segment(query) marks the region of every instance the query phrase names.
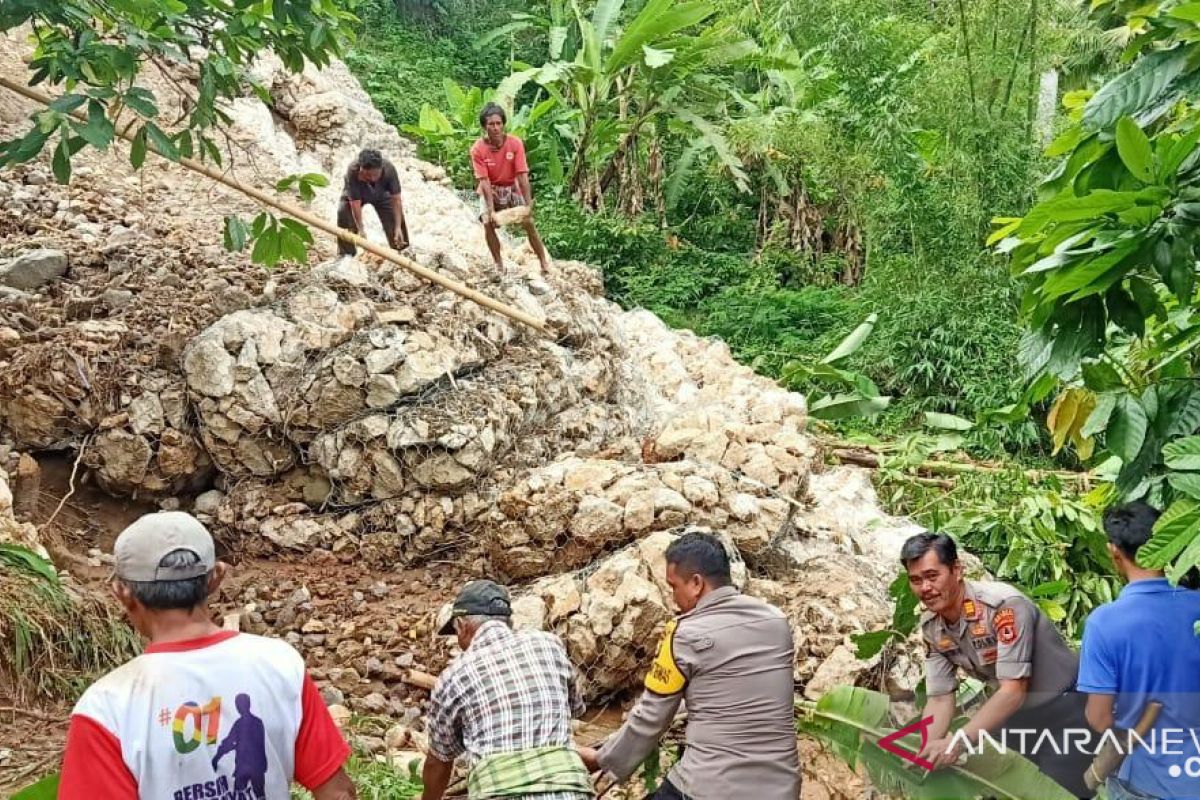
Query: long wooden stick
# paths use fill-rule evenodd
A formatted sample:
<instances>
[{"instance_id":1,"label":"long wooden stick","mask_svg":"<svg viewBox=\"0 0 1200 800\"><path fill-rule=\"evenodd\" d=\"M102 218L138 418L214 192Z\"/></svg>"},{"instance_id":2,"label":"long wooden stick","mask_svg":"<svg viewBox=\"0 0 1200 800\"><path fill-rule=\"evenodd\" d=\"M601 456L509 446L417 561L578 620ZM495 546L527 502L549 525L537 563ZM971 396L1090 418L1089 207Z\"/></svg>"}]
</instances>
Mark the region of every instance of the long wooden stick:
<instances>
[{"instance_id":1,"label":"long wooden stick","mask_svg":"<svg viewBox=\"0 0 1200 800\"><path fill-rule=\"evenodd\" d=\"M949 461L928 460L916 465L917 473L924 475L942 475L949 476L986 473L990 474L1010 472L1010 468L997 465ZM839 462L874 469L880 468L884 459L878 452L857 446L834 448L829 451L830 456ZM1068 471L1027 469L1017 471L1030 481L1039 482L1051 477L1066 481L1072 481L1086 484L1093 478L1092 474Z\"/></svg>"},{"instance_id":2,"label":"long wooden stick","mask_svg":"<svg viewBox=\"0 0 1200 800\"><path fill-rule=\"evenodd\" d=\"M388 248L380 246L349 230L340 228L291 203L280 201L255 188L245 184L193 159L180 157L177 163L252 198L261 204L281 212L306 224L351 242L365 250L455 293L462 297L549 336L551 332L540 320L518 309L511 307L426 267ZM49 96L1 76L0 85L32 101L48 106L54 101ZM129 125L123 130L115 130L116 135L131 142L135 135ZM87 118L77 110L69 113L73 118L86 122ZM146 142L147 149L162 157L167 158L150 142Z\"/></svg>"}]
</instances>

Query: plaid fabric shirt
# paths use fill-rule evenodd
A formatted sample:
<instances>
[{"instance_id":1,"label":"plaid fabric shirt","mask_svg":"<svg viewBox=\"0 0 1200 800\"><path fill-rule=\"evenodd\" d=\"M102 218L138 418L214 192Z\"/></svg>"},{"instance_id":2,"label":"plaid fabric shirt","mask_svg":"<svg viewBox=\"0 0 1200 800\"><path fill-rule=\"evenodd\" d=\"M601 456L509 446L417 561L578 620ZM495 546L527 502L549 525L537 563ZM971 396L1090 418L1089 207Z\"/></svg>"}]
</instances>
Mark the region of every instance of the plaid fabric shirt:
<instances>
[{"instance_id":1,"label":"plaid fabric shirt","mask_svg":"<svg viewBox=\"0 0 1200 800\"><path fill-rule=\"evenodd\" d=\"M537 631L514 632L504 622L487 622L479 628L469 648L442 673L432 693L428 718L429 753L446 763L465 753L471 768L481 759L493 754L553 746L572 746L571 717L581 715L586 708L577 690L576 677L560 639L553 634ZM592 796L571 791L527 795L528 800L579 800Z\"/></svg>"}]
</instances>

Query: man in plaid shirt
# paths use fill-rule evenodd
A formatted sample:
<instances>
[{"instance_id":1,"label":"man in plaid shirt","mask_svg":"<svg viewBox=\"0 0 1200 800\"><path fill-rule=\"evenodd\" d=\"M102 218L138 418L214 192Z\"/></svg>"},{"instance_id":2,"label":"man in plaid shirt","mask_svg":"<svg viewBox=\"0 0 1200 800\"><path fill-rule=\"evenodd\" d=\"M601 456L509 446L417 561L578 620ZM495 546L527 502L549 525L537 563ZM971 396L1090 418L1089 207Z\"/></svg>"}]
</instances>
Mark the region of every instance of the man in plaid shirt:
<instances>
[{"instance_id":1,"label":"man in plaid shirt","mask_svg":"<svg viewBox=\"0 0 1200 800\"><path fill-rule=\"evenodd\" d=\"M451 617L438 633L456 635L463 654L442 673L432 693L428 724L429 746L423 774L423 800L441 800L450 779L454 760L461 754L468 758L470 799L517 797L529 800L590 800L593 796L589 774L572 745L571 719L584 711L572 667L559 637L542 631L515 632L511 627L511 606L507 590L492 581L475 581L466 585L452 606Z\"/></svg>"}]
</instances>

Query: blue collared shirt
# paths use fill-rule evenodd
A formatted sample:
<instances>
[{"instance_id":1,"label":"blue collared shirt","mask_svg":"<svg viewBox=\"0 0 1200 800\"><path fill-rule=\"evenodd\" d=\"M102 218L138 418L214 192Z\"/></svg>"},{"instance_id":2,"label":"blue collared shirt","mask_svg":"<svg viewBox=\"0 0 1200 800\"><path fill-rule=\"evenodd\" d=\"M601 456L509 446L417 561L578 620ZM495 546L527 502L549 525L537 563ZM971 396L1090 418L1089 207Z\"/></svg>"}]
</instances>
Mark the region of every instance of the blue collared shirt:
<instances>
[{"instance_id":1,"label":"blue collared shirt","mask_svg":"<svg viewBox=\"0 0 1200 800\"><path fill-rule=\"evenodd\" d=\"M1149 747L1139 747L1124 762L1118 776L1139 791L1158 797L1200 800L1200 638L1194 634L1193 625L1200 616L1200 592L1172 587L1165 578L1135 581L1124 588L1117 600L1095 609L1086 621L1077 690L1091 694L1115 695L1114 726L1131 730L1137 723L1147 702L1154 699L1164 704L1152 734L1144 739Z\"/></svg>"}]
</instances>

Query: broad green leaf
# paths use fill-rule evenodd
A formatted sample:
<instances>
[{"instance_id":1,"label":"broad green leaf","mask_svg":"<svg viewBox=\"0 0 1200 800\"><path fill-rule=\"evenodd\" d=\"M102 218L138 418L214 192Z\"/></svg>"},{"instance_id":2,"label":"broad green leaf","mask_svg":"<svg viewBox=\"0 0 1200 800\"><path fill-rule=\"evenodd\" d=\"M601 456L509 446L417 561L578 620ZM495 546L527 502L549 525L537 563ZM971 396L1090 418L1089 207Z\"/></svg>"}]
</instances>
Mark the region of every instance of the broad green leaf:
<instances>
[{"instance_id":1,"label":"broad green leaf","mask_svg":"<svg viewBox=\"0 0 1200 800\"><path fill-rule=\"evenodd\" d=\"M1134 192L1120 192L1107 189L1098 189L1081 196L1065 195L1053 198L1038 204L1026 215L1018 229L1018 233L1023 236L1031 235L1040 232L1047 224L1054 223L1093 220L1106 214L1119 212L1134 206L1138 200L1138 194Z\"/></svg>"},{"instance_id":2,"label":"broad green leaf","mask_svg":"<svg viewBox=\"0 0 1200 800\"><path fill-rule=\"evenodd\" d=\"M1196 499L1200 499L1200 473L1192 473L1172 472L1167 475L1167 482L1175 491L1192 498Z\"/></svg>"},{"instance_id":3,"label":"broad green leaf","mask_svg":"<svg viewBox=\"0 0 1200 800\"><path fill-rule=\"evenodd\" d=\"M716 13L716 7L707 2L675 2L671 0L650 0L629 24L604 64L603 71L608 75L614 75L634 62L643 45L656 43L666 36L700 23Z\"/></svg>"},{"instance_id":4,"label":"broad green leaf","mask_svg":"<svg viewBox=\"0 0 1200 800\"><path fill-rule=\"evenodd\" d=\"M1172 584L1178 584L1187 572L1200 564L1200 531L1196 531L1190 543L1166 571L1166 576Z\"/></svg>"},{"instance_id":5,"label":"broad green leaf","mask_svg":"<svg viewBox=\"0 0 1200 800\"><path fill-rule=\"evenodd\" d=\"M592 14L592 24L596 35L602 46L609 37L610 27L619 16L625 0L598 0Z\"/></svg>"},{"instance_id":6,"label":"broad green leaf","mask_svg":"<svg viewBox=\"0 0 1200 800\"><path fill-rule=\"evenodd\" d=\"M280 234L278 228L273 225L257 236L251 256L253 262L269 267L273 266L279 261L281 254Z\"/></svg>"},{"instance_id":7,"label":"broad green leaf","mask_svg":"<svg viewBox=\"0 0 1200 800\"><path fill-rule=\"evenodd\" d=\"M1125 116L1118 121L1116 129L1116 144L1121 160L1133 175L1145 183L1154 182L1153 159L1153 151L1149 138L1132 118Z\"/></svg>"},{"instance_id":8,"label":"broad green leaf","mask_svg":"<svg viewBox=\"0 0 1200 800\"><path fill-rule=\"evenodd\" d=\"M1163 447L1162 452L1164 462L1168 468L1175 470L1192 471L1200 470L1200 436L1189 436L1169 443Z\"/></svg>"},{"instance_id":9,"label":"broad green leaf","mask_svg":"<svg viewBox=\"0 0 1200 800\"><path fill-rule=\"evenodd\" d=\"M1162 148L1162 137L1158 146L1158 151L1160 155L1160 170L1163 180L1167 179L1176 174L1183 163L1193 152L1200 141L1200 123L1185 135L1172 140L1164 155Z\"/></svg>"},{"instance_id":10,"label":"broad green leaf","mask_svg":"<svg viewBox=\"0 0 1200 800\"><path fill-rule=\"evenodd\" d=\"M1139 58L1132 68L1121 73L1104 85L1085 106L1082 118L1083 126L1090 130L1106 129L1113 125L1123 116L1133 115L1150 106L1161 96L1182 72L1186 65L1190 50L1183 45L1172 49L1152 52Z\"/></svg>"},{"instance_id":11,"label":"broad green leaf","mask_svg":"<svg viewBox=\"0 0 1200 800\"><path fill-rule=\"evenodd\" d=\"M872 331L878 320L878 314L872 313L833 350L820 361L825 364L835 364L858 351Z\"/></svg>"},{"instance_id":12,"label":"broad green leaf","mask_svg":"<svg viewBox=\"0 0 1200 800\"><path fill-rule=\"evenodd\" d=\"M1080 430L1080 435L1084 437L1093 437L1106 430L1117 404L1118 396L1112 393L1106 393L1098 396L1096 406L1087 417Z\"/></svg>"},{"instance_id":13,"label":"broad green leaf","mask_svg":"<svg viewBox=\"0 0 1200 800\"><path fill-rule=\"evenodd\" d=\"M1200 22L1200 3L1195 2L1184 4L1168 11L1167 16L1191 22Z\"/></svg>"},{"instance_id":14,"label":"broad green leaf","mask_svg":"<svg viewBox=\"0 0 1200 800\"><path fill-rule=\"evenodd\" d=\"M1145 440L1148 423L1146 411L1136 397L1127 394L1120 396L1108 426L1106 440L1108 449L1120 458L1127 465L1135 460Z\"/></svg>"},{"instance_id":15,"label":"broad green leaf","mask_svg":"<svg viewBox=\"0 0 1200 800\"><path fill-rule=\"evenodd\" d=\"M1123 263L1138 249L1140 242L1136 239L1128 239L1120 242L1110 252L1059 271L1047 280L1040 291L1044 303L1065 295L1074 293L1072 300L1080 299L1085 293L1092 294L1106 290L1105 280L1113 277L1109 273L1122 267Z\"/></svg>"},{"instance_id":16,"label":"broad green leaf","mask_svg":"<svg viewBox=\"0 0 1200 800\"><path fill-rule=\"evenodd\" d=\"M814 704L806 701L797 702L797 727L800 732L832 745L834 752L853 767L862 763L876 788L887 794L914 800L926 800L985 796L1006 800L1070 800L1073 796L1013 750L1002 754L990 749L968 758L964 765L926 773L880 747L878 741L892 731L884 726L889 705L887 695L855 687L836 686ZM901 740L901 746L913 753L919 748L919 734L915 732Z\"/></svg>"},{"instance_id":17,"label":"broad green leaf","mask_svg":"<svg viewBox=\"0 0 1200 800\"><path fill-rule=\"evenodd\" d=\"M1104 361L1084 363L1081 368L1083 380L1088 389L1096 393L1107 392L1111 390L1123 388L1124 383L1119 373L1108 363Z\"/></svg>"},{"instance_id":18,"label":"broad green leaf","mask_svg":"<svg viewBox=\"0 0 1200 800\"><path fill-rule=\"evenodd\" d=\"M125 105L132 109L142 116L148 118L157 117L158 111L153 93L140 87L133 87L124 96Z\"/></svg>"},{"instance_id":19,"label":"broad green leaf","mask_svg":"<svg viewBox=\"0 0 1200 800\"><path fill-rule=\"evenodd\" d=\"M517 33L534 27L533 21L529 19L523 19L510 22L490 30L475 39L471 46L478 50L483 49L500 39L505 38Z\"/></svg>"},{"instance_id":20,"label":"broad green leaf","mask_svg":"<svg viewBox=\"0 0 1200 800\"><path fill-rule=\"evenodd\" d=\"M160 155L172 161L178 161L180 157L179 151L175 144L158 126L151 122L147 122L143 128L146 132L148 141Z\"/></svg>"},{"instance_id":21,"label":"broad green leaf","mask_svg":"<svg viewBox=\"0 0 1200 800\"><path fill-rule=\"evenodd\" d=\"M147 150L147 133L144 126L137 131L131 142L130 159L131 165L136 169L140 169L144 163Z\"/></svg>"},{"instance_id":22,"label":"broad green leaf","mask_svg":"<svg viewBox=\"0 0 1200 800\"><path fill-rule=\"evenodd\" d=\"M1163 514L1154 525L1154 531L1150 540L1140 547L1137 554L1138 565L1148 569L1163 569L1190 544L1200 530L1200 502L1186 498L1175 501Z\"/></svg>"},{"instance_id":23,"label":"broad green leaf","mask_svg":"<svg viewBox=\"0 0 1200 800\"><path fill-rule=\"evenodd\" d=\"M1042 583L1030 591L1030 597L1037 598L1044 598L1053 597L1069 590L1071 583L1065 579Z\"/></svg>"},{"instance_id":24,"label":"broad green leaf","mask_svg":"<svg viewBox=\"0 0 1200 800\"><path fill-rule=\"evenodd\" d=\"M88 99L85 95L79 94L66 94L55 99L49 106L52 110L68 114L83 105Z\"/></svg>"},{"instance_id":25,"label":"broad green leaf","mask_svg":"<svg viewBox=\"0 0 1200 800\"><path fill-rule=\"evenodd\" d=\"M296 220L288 218L284 218L279 220L280 225L289 231L292 235L305 244L311 244L313 240L311 232L304 224Z\"/></svg>"},{"instance_id":26,"label":"broad green leaf","mask_svg":"<svg viewBox=\"0 0 1200 800\"><path fill-rule=\"evenodd\" d=\"M511 108L518 92L541 71L541 68L531 68L512 73L501 81L494 93L495 102L505 107Z\"/></svg>"},{"instance_id":27,"label":"broad green leaf","mask_svg":"<svg viewBox=\"0 0 1200 800\"><path fill-rule=\"evenodd\" d=\"M424 104L421 108L419 114L419 125L421 129L442 134L450 134L454 133L455 129L453 125L443 112L428 104Z\"/></svg>"},{"instance_id":28,"label":"broad green leaf","mask_svg":"<svg viewBox=\"0 0 1200 800\"><path fill-rule=\"evenodd\" d=\"M729 171L739 190L744 192L749 191L750 187L749 179L745 172L741 161L718 126L686 109L676 109L676 118L693 126L714 151L722 165Z\"/></svg>"},{"instance_id":29,"label":"broad green leaf","mask_svg":"<svg viewBox=\"0 0 1200 800\"><path fill-rule=\"evenodd\" d=\"M851 634L851 639L856 645L856 657L861 660L871 659L877 654L892 640L901 637L896 631L887 629L863 633Z\"/></svg>"},{"instance_id":30,"label":"broad green leaf","mask_svg":"<svg viewBox=\"0 0 1200 800\"><path fill-rule=\"evenodd\" d=\"M643 45L644 61L647 67L654 69L664 66L672 61L675 56L674 50L661 50L649 47L648 45Z\"/></svg>"},{"instance_id":31,"label":"broad green leaf","mask_svg":"<svg viewBox=\"0 0 1200 800\"><path fill-rule=\"evenodd\" d=\"M969 430L974 427L974 423L962 417L946 413L932 412L924 412L924 425L928 427L948 430L963 431Z\"/></svg>"},{"instance_id":32,"label":"broad green leaf","mask_svg":"<svg viewBox=\"0 0 1200 800\"><path fill-rule=\"evenodd\" d=\"M1021 218L997 218L992 220L993 225L1001 226L991 234L986 241L986 247L992 247L1015 231L1019 226L1021 222Z\"/></svg>"},{"instance_id":33,"label":"broad green leaf","mask_svg":"<svg viewBox=\"0 0 1200 800\"><path fill-rule=\"evenodd\" d=\"M64 185L70 183L71 171L71 155L69 149L68 138L65 131L61 137L59 146L55 148L52 160L52 170L57 182Z\"/></svg>"},{"instance_id":34,"label":"broad green leaf","mask_svg":"<svg viewBox=\"0 0 1200 800\"><path fill-rule=\"evenodd\" d=\"M248 232L244 222L239 217L231 215L224 218L223 240L225 249L229 251L238 252L244 250L248 237Z\"/></svg>"},{"instance_id":35,"label":"broad green leaf","mask_svg":"<svg viewBox=\"0 0 1200 800\"><path fill-rule=\"evenodd\" d=\"M865 398L857 395L839 394L820 399L812 404L809 409L809 413L813 418L828 420L862 416L874 416L885 410L890 402L891 398L887 396Z\"/></svg>"}]
</instances>

